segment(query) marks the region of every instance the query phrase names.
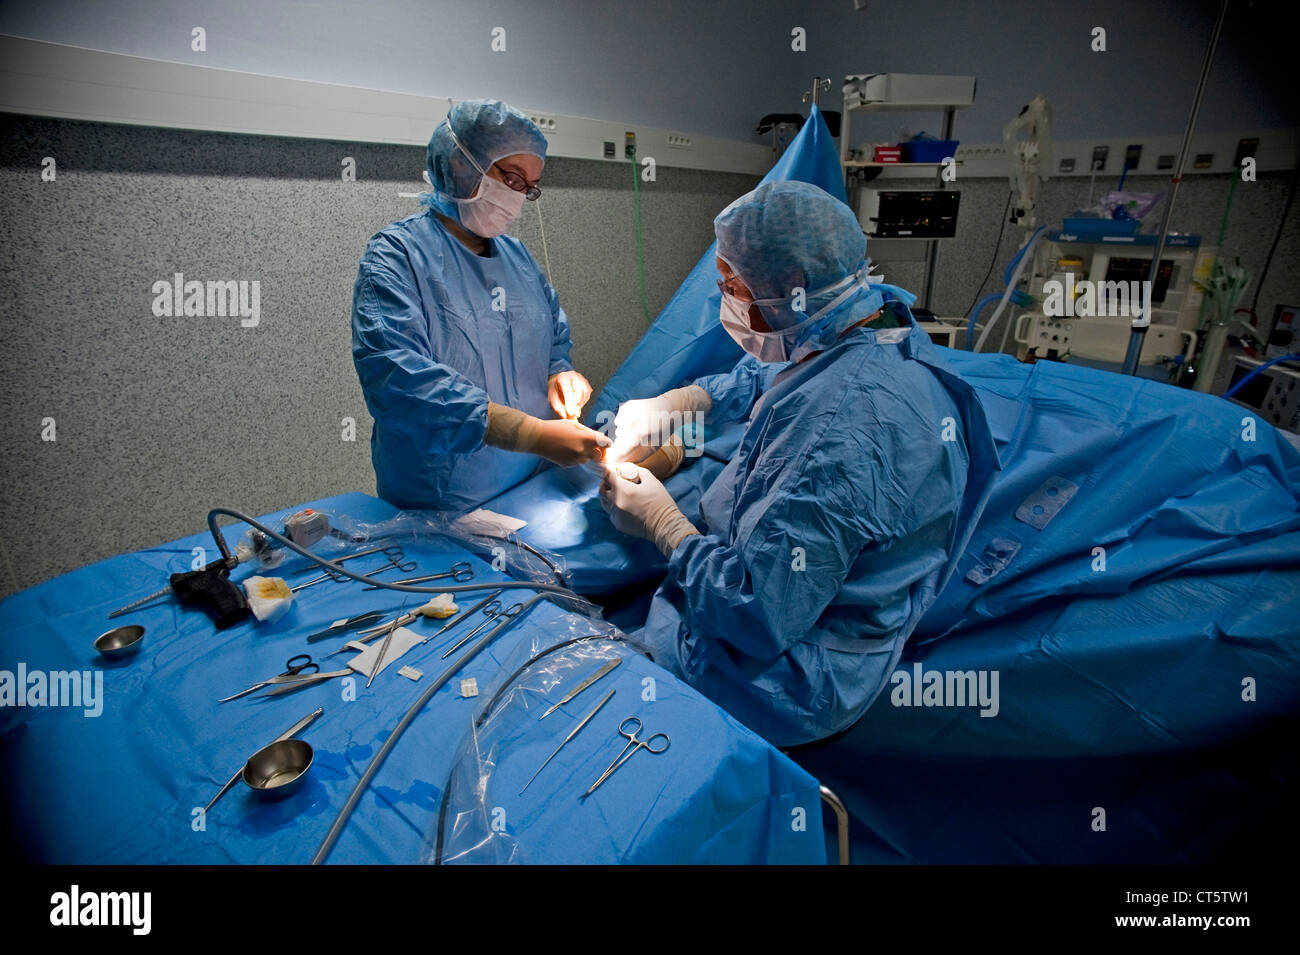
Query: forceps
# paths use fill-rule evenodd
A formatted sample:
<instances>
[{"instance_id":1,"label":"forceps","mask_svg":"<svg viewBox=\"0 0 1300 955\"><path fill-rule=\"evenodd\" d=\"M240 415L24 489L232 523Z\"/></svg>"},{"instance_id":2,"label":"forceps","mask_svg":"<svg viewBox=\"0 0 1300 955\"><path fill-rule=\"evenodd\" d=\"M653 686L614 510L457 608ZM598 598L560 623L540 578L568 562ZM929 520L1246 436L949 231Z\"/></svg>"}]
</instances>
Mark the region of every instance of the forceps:
<instances>
[{"instance_id":1,"label":"forceps","mask_svg":"<svg viewBox=\"0 0 1300 955\"><path fill-rule=\"evenodd\" d=\"M341 582L345 579L343 575L337 573L330 570L310 580L289 589L292 594L323 581L329 579L337 583Z\"/></svg>"},{"instance_id":2,"label":"forceps","mask_svg":"<svg viewBox=\"0 0 1300 955\"><path fill-rule=\"evenodd\" d=\"M643 748L656 755L661 754L669 748L670 738L667 734L657 733L644 740L637 738L642 729L642 721L636 717L628 717L619 725L619 734L626 738L628 742L619 756L584 794L581 798L591 795L607 778L639 750ZM662 739L661 745L655 742Z\"/></svg>"},{"instance_id":3,"label":"forceps","mask_svg":"<svg viewBox=\"0 0 1300 955\"><path fill-rule=\"evenodd\" d=\"M307 637L307 642L314 642L364 627L368 624L380 621L388 614L383 611L372 611L344 619L336 622L324 630L312 634Z\"/></svg>"},{"instance_id":4,"label":"forceps","mask_svg":"<svg viewBox=\"0 0 1300 955\"><path fill-rule=\"evenodd\" d=\"M350 668L345 668L340 670L327 672L318 672L307 675L300 674L278 681L282 684L264 694L268 697L292 692L304 687L333 678L355 674L357 671Z\"/></svg>"},{"instance_id":5,"label":"forceps","mask_svg":"<svg viewBox=\"0 0 1300 955\"><path fill-rule=\"evenodd\" d=\"M404 554L400 554L396 557L390 557L390 563L362 575L365 578L370 578L377 574L392 569L396 569L406 573L415 570L418 566L416 561L403 561Z\"/></svg>"},{"instance_id":6,"label":"forceps","mask_svg":"<svg viewBox=\"0 0 1300 955\"><path fill-rule=\"evenodd\" d=\"M473 567L468 562L459 561L452 564L448 571L441 573L393 581L397 584L412 585L449 577L458 582L465 582L474 578ZM380 589L375 585L370 585L363 588L363 590Z\"/></svg>"},{"instance_id":7,"label":"forceps","mask_svg":"<svg viewBox=\"0 0 1300 955\"><path fill-rule=\"evenodd\" d=\"M326 656L352 648L352 644L366 644L398 627L413 621L419 612L415 612L391 623L361 631L361 636ZM422 643L426 643L430 640L439 636L458 625L492 602L502 594L503 590L499 589L492 592L468 610L459 613L448 621L436 632L423 638Z\"/></svg>"},{"instance_id":8,"label":"forceps","mask_svg":"<svg viewBox=\"0 0 1300 955\"><path fill-rule=\"evenodd\" d=\"M523 603L516 603L506 610L501 609L502 605L499 600L493 600L483 607L482 612L486 619L440 656L442 660L453 653L491 623L496 622L501 618L508 620L515 618L523 609Z\"/></svg>"},{"instance_id":9,"label":"forceps","mask_svg":"<svg viewBox=\"0 0 1300 955\"><path fill-rule=\"evenodd\" d=\"M319 665L307 654L299 654L286 661L286 670L277 676L265 681L257 683L233 695L218 701L222 703L235 699L267 686L280 683L290 682L302 678L301 674L305 671L310 675L319 673Z\"/></svg>"}]
</instances>

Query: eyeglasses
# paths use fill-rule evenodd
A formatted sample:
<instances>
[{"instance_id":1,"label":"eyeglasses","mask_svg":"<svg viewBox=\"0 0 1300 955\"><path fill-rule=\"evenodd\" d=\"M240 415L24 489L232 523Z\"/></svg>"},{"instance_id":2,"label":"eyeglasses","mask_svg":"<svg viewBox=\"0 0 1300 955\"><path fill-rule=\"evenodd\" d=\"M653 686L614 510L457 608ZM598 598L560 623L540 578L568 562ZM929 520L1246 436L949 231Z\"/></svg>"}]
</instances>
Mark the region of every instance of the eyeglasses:
<instances>
[{"instance_id":1,"label":"eyeglasses","mask_svg":"<svg viewBox=\"0 0 1300 955\"><path fill-rule=\"evenodd\" d=\"M493 167L498 169L506 186L516 192L523 192L527 200L536 201L542 193L536 185L531 185L524 179L515 173L506 170L500 167L498 163L492 163ZM462 145L448 121L447 125L448 131L454 143L480 175L486 176L487 172L481 167L470 153Z\"/></svg>"},{"instance_id":2,"label":"eyeglasses","mask_svg":"<svg viewBox=\"0 0 1300 955\"><path fill-rule=\"evenodd\" d=\"M523 192L527 200L535 201L541 196L541 190L536 185L532 185L516 173L503 169L498 163L492 165L501 173L504 184L511 189L517 192Z\"/></svg>"},{"instance_id":3,"label":"eyeglasses","mask_svg":"<svg viewBox=\"0 0 1300 955\"><path fill-rule=\"evenodd\" d=\"M735 279L729 280L718 280L716 284L720 292L727 295L744 300L753 301L752 294L747 290L742 294L731 288L730 283Z\"/></svg>"}]
</instances>

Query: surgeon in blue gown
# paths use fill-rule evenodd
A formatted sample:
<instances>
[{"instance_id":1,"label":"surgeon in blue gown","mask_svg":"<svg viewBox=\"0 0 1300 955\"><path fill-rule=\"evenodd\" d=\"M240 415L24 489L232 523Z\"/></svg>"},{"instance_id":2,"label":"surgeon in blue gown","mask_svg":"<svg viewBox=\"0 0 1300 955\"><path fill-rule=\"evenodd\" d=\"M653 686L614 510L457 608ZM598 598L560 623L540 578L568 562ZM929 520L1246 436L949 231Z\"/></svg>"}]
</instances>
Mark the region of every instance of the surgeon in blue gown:
<instances>
[{"instance_id":1,"label":"surgeon in blue gown","mask_svg":"<svg viewBox=\"0 0 1300 955\"><path fill-rule=\"evenodd\" d=\"M352 322L354 364L373 420L372 457L380 497L400 507L468 511L530 477L545 459L566 467L601 458L609 439L576 421L592 390L586 379L572 368L569 323L553 289L522 242L505 234L528 200L537 200L546 151L545 137L529 118L500 101L465 101L454 106L432 135L427 150L427 173L434 192L425 197L428 210L390 225L369 240L355 282Z\"/></svg>"},{"instance_id":2,"label":"surgeon in blue gown","mask_svg":"<svg viewBox=\"0 0 1300 955\"><path fill-rule=\"evenodd\" d=\"M734 372L621 408L600 498L618 529L654 541L670 560L666 580L655 594L642 637L657 659L778 746L822 739L850 726L880 693L914 627L951 574L987 497L999 464L985 416L972 390L949 370L910 314L911 294L869 276L865 239L852 211L821 189L803 182L779 181L764 184L727 207L715 220L722 324L749 356ZM703 496L694 522L681 513L654 473L631 462L663 414L681 410L715 412L750 417L736 455ZM776 375L764 375L762 365L777 366Z\"/></svg>"}]
</instances>

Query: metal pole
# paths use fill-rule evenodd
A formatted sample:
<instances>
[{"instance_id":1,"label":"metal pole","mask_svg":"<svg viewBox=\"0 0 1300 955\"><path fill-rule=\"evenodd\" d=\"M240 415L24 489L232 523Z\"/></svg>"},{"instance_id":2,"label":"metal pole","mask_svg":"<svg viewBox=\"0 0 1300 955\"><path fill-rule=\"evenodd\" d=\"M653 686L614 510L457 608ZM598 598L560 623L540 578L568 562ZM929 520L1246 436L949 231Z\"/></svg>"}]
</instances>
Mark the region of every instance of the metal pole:
<instances>
[{"instance_id":1,"label":"metal pole","mask_svg":"<svg viewBox=\"0 0 1300 955\"><path fill-rule=\"evenodd\" d=\"M832 809L836 817L837 823L838 864L844 866L851 865L851 850L849 830L850 822L850 817L847 809L836 793L823 784L819 786L822 800Z\"/></svg>"},{"instance_id":2,"label":"metal pole","mask_svg":"<svg viewBox=\"0 0 1300 955\"><path fill-rule=\"evenodd\" d=\"M934 289L936 282L940 240L932 239L927 242L926 270L923 303L924 307L933 311L934 307L933 303ZM943 140L952 140L955 117L955 108L949 107L944 110ZM939 174L939 188L942 190L944 183L941 166Z\"/></svg>"},{"instance_id":3,"label":"metal pole","mask_svg":"<svg viewBox=\"0 0 1300 955\"><path fill-rule=\"evenodd\" d=\"M1229 0L1222 0L1213 29L1194 96L1188 121L1161 221L1161 225L1148 275L1148 288L1153 288L1159 271L1160 258L1165 248L1175 199L1183 174L1187 155L1202 99L1227 11ZM1132 324L1132 330L1122 370L1123 374L1135 376L1147 328L1151 322L1151 305L1150 296L1145 296L1143 312Z\"/></svg>"}]
</instances>

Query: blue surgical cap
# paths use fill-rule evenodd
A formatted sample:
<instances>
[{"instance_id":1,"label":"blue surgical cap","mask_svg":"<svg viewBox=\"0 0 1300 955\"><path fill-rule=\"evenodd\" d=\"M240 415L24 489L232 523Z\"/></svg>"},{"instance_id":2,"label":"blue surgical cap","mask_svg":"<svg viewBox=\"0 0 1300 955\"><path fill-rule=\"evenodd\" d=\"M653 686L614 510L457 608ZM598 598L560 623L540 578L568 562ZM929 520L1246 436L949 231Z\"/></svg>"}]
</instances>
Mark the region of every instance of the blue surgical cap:
<instances>
[{"instance_id":1,"label":"blue surgical cap","mask_svg":"<svg viewBox=\"0 0 1300 955\"><path fill-rule=\"evenodd\" d=\"M736 200L716 217L717 255L729 265L757 300L789 298L797 287L810 294L854 274L865 262L866 239L852 210L819 187L799 181L771 181Z\"/></svg>"},{"instance_id":2,"label":"blue surgical cap","mask_svg":"<svg viewBox=\"0 0 1300 955\"><path fill-rule=\"evenodd\" d=\"M467 100L455 105L450 109L446 120L435 128L428 145L426 162L429 179L434 191L428 203L448 215L459 220L454 199L467 199L475 192L481 175L457 148L451 132L484 171L504 157L517 154L530 154L545 159L547 142L539 127L527 116L499 100Z\"/></svg>"}]
</instances>

